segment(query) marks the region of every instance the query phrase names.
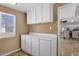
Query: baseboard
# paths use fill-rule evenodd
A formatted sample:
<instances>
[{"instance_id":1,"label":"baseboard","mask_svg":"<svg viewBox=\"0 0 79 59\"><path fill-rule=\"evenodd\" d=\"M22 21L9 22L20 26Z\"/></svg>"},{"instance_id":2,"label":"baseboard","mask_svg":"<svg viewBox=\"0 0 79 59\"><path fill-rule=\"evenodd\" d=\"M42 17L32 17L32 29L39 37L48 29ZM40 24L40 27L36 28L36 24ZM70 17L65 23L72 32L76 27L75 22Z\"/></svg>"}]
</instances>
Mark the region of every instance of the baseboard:
<instances>
[{"instance_id":1,"label":"baseboard","mask_svg":"<svg viewBox=\"0 0 79 59\"><path fill-rule=\"evenodd\" d=\"M11 51L7 53L0 55L2 56L6 56L18 51L22 49L20 48L17 49L12 51Z\"/></svg>"}]
</instances>

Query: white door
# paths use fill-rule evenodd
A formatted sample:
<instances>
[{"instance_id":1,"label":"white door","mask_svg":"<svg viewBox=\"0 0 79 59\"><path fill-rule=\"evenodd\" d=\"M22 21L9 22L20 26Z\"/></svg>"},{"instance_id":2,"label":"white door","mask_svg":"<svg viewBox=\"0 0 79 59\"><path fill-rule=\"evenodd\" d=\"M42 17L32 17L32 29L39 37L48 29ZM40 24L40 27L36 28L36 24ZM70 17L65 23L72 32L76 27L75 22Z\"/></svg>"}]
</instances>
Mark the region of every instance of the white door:
<instances>
[{"instance_id":1,"label":"white door","mask_svg":"<svg viewBox=\"0 0 79 59\"><path fill-rule=\"evenodd\" d=\"M29 11L27 11L27 24L31 24L31 12Z\"/></svg>"},{"instance_id":2,"label":"white door","mask_svg":"<svg viewBox=\"0 0 79 59\"><path fill-rule=\"evenodd\" d=\"M36 7L36 21L37 23L41 23L42 19L42 14L41 16L42 12L42 5L38 5L40 6Z\"/></svg>"},{"instance_id":3,"label":"white door","mask_svg":"<svg viewBox=\"0 0 79 59\"><path fill-rule=\"evenodd\" d=\"M42 39L40 41L40 56L51 56L51 46L50 48L51 44L51 41L50 40Z\"/></svg>"},{"instance_id":4,"label":"white door","mask_svg":"<svg viewBox=\"0 0 79 59\"><path fill-rule=\"evenodd\" d=\"M36 14L35 9L36 8L32 8L31 11L31 23L34 24L36 23L36 17L35 12Z\"/></svg>"},{"instance_id":5,"label":"white door","mask_svg":"<svg viewBox=\"0 0 79 59\"><path fill-rule=\"evenodd\" d=\"M32 44L31 37L30 36L26 36L26 52L31 53L31 42Z\"/></svg>"},{"instance_id":6,"label":"white door","mask_svg":"<svg viewBox=\"0 0 79 59\"><path fill-rule=\"evenodd\" d=\"M42 5L42 22L45 23L50 21L50 7L48 3L46 3ZM52 6L52 8L53 8L53 7Z\"/></svg>"},{"instance_id":7,"label":"white door","mask_svg":"<svg viewBox=\"0 0 79 59\"><path fill-rule=\"evenodd\" d=\"M26 35L21 35L21 47L24 52L26 49L25 42L26 44Z\"/></svg>"},{"instance_id":8,"label":"white door","mask_svg":"<svg viewBox=\"0 0 79 59\"><path fill-rule=\"evenodd\" d=\"M37 56L39 56L39 39L38 38L34 38L33 36L32 41L32 55Z\"/></svg>"}]
</instances>

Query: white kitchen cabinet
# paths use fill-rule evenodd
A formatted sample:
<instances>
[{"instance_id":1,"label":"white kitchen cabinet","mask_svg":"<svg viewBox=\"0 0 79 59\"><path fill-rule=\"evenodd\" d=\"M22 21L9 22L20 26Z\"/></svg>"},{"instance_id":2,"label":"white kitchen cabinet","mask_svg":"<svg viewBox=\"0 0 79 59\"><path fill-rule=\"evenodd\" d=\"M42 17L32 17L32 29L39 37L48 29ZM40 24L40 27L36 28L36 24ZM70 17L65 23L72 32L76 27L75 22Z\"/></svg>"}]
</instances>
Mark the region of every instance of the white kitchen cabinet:
<instances>
[{"instance_id":1,"label":"white kitchen cabinet","mask_svg":"<svg viewBox=\"0 0 79 59\"><path fill-rule=\"evenodd\" d=\"M27 21L30 21L30 23L27 22L27 24L33 24L44 23L53 22L53 4L46 3L42 3L44 4L41 4L37 6L30 9L29 12L27 10ZM29 14L30 14L30 15L29 16ZM30 19L32 20L29 20Z\"/></svg>"},{"instance_id":2,"label":"white kitchen cabinet","mask_svg":"<svg viewBox=\"0 0 79 59\"><path fill-rule=\"evenodd\" d=\"M29 10L27 13L27 24L31 24L32 23L31 20L31 12Z\"/></svg>"},{"instance_id":3,"label":"white kitchen cabinet","mask_svg":"<svg viewBox=\"0 0 79 59\"><path fill-rule=\"evenodd\" d=\"M44 3L42 7L42 23L52 22L53 20L53 4L45 3Z\"/></svg>"},{"instance_id":4,"label":"white kitchen cabinet","mask_svg":"<svg viewBox=\"0 0 79 59\"><path fill-rule=\"evenodd\" d=\"M28 12L27 10L27 24L35 24L36 22L36 17L35 12L35 8L31 8Z\"/></svg>"},{"instance_id":5,"label":"white kitchen cabinet","mask_svg":"<svg viewBox=\"0 0 79 59\"><path fill-rule=\"evenodd\" d=\"M26 45L25 43L26 47L26 51L27 53L31 53L32 51L31 44L32 46L31 42L32 44L32 38L30 36L26 36Z\"/></svg>"},{"instance_id":6,"label":"white kitchen cabinet","mask_svg":"<svg viewBox=\"0 0 79 59\"><path fill-rule=\"evenodd\" d=\"M42 39L40 41L40 56L51 56L51 44L50 40Z\"/></svg>"},{"instance_id":7,"label":"white kitchen cabinet","mask_svg":"<svg viewBox=\"0 0 79 59\"><path fill-rule=\"evenodd\" d=\"M32 40L32 55L37 56L39 56L39 38L33 37Z\"/></svg>"},{"instance_id":8,"label":"white kitchen cabinet","mask_svg":"<svg viewBox=\"0 0 79 59\"><path fill-rule=\"evenodd\" d=\"M26 44L25 46L26 40L26 35L21 35L21 46L22 50L26 51Z\"/></svg>"},{"instance_id":9,"label":"white kitchen cabinet","mask_svg":"<svg viewBox=\"0 0 79 59\"><path fill-rule=\"evenodd\" d=\"M42 21L42 5L38 5L40 6L36 7L36 23L41 23Z\"/></svg>"},{"instance_id":10,"label":"white kitchen cabinet","mask_svg":"<svg viewBox=\"0 0 79 59\"><path fill-rule=\"evenodd\" d=\"M30 15L31 19L31 24L35 24L36 22L36 13L35 15L36 11L35 8L32 8L30 12L31 12L31 17Z\"/></svg>"},{"instance_id":11,"label":"white kitchen cabinet","mask_svg":"<svg viewBox=\"0 0 79 59\"><path fill-rule=\"evenodd\" d=\"M27 53L28 53L34 56L56 56L57 54L57 39L56 35L53 36L49 35L48 38L45 34L43 37L43 33L41 37L41 34L38 35L22 35L21 38L21 46L22 50L26 52Z\"/></svg>"},{"instance_id":12,"label":"white kitchen cabinet","mask_svg":"<svg viewBox=\"0 0 79 59\"><path fill-rule=\"evenodd\" d=\"M61 19L63 21L69 19L67 20L72 19L76 17L79 17L79 10L78 12L79 8L79 4L69 4L59 7L58 12L59 10L59 19Z\"/></svg>"}]
</instances>

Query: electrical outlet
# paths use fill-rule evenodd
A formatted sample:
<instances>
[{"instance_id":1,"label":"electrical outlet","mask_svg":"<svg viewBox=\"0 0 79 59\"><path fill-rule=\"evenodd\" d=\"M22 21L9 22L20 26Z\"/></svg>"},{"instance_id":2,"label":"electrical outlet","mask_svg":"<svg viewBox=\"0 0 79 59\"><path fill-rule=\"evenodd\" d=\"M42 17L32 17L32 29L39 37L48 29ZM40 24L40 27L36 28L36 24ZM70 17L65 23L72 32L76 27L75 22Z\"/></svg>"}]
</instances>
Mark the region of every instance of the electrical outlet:
<instances>
[{"instance_id":1,"label":"electrical outlet","mask_svg":"<svg viewBox=\"0 0 79 59\"><path fill-rule=\"evenodd\" d=\"M51 30L52 28L50 25L49 29Z\"/></svg>"}]
</instances>

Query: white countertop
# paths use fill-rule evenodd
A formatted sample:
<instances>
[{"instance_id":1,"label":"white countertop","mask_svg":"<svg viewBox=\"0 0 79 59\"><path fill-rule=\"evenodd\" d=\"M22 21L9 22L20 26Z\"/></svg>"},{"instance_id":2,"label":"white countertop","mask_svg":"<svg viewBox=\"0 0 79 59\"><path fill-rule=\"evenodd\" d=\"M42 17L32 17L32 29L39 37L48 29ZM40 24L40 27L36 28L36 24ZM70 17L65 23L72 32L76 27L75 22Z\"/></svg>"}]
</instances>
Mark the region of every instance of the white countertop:
<instances>
[{"instance_id":1,"label":"white countertop","mask_svg":"<svg viewBox=\"0 0 79 59\"><path fill-rule=\"evenodd\" d=\"M56 34L52 34L42 33L34 33L30 32L29 35L33 35L37 36L35 35L42 36L53 37L57 37L57 35Z\"/></svg>"},{"instance_id":2,"label":"white countertop","mask_svg":"<svg viewBox=\"0 0 79 59\"><path fill-rule=\"evenodd\" d=\"M52 39L53 38L57 39L57 35L56 34L52 34L42 33L34 33L30 32L29 34L23 34L25 35L34 37L39 38L48 38Z\"/></svg>"}]
</instances>

